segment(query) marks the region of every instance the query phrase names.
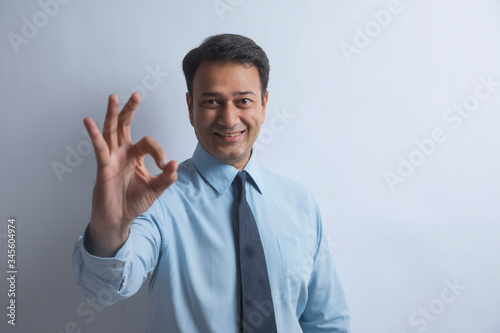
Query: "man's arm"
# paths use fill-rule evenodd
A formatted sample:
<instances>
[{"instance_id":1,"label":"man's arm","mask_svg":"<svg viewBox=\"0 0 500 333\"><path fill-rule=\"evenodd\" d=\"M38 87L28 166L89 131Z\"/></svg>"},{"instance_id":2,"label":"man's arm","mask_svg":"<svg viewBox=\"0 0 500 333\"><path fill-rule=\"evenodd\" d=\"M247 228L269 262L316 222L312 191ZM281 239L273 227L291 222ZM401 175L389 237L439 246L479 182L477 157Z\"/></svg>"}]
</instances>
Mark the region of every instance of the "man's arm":
<instances>
[{"instance_id":1,"label":"man's arm","mask_svg":"<svg viewBox=\"0 0 500 333\"><path fill-rule=\"evenodd\" d=\"M318 208L317 210L318 221L317 219L318 249L314 259L312 275L308 287L308 298L306 307L300 319L300 323L302 328L305 333L329 332L350 333L350 315L343 289L335 267L330 247L326 238L322 231L322 225Z\"/></svg>"},{"instance_id":2,"label":"man's arm","mask_svg":"<svg viewBox=\"0 0 500 333\"><path fill-rule=\"evenodd\" d=\"M168 240L163 239L158 227L158 223L165 218L161 203L158 199L149 209L132 223L128 239L117 252L114 257L108 257L104 258L95 256L89 253L84 243L88 235L88 227L86 230L84 236L79 239L75 245L73 253L73 276L87 298L91 299L94 303L105 306L109 306L120 300L131 296L138 291L149 274L155 269L162 247Z\"/></svg>"},{"instance_id":3,"label":"man's arm","mask_svg":"<svg viewBox=\"0 0 500 333\"><path fill-rule=\"evenodd\" d=\"M164 152L154 139L146 136L134 145L131 141L130 126L135 111L140 101L140 95L134 92L119 115L117 95L110 95L102 136L93 119L85 118L84 123L94 146L97 162L97 176L93 194L91 219L84 236L78 240L73 253L73 272L75 279L86 295L102 305L110 305L121 298L130 296L138 290L147 275L155 266L159 253L161 239L156 223L156 216L163 216L160 203L153 205L156 200L177 178L177 162L168 161ZM145 154L150 154L163 172L155 177L150 174L143 163ZM109 298L102 297L104 292Z\"/></svg>"},{"instance_id":4,"label":"man's arm","mask_svg":"<svg viewBox=\"0 0 500 333\"><path fill-rule=\"evenodd\" d=\"M102 257L113 257L128 238L131 223L137 217L148 209L153 203L177 178L177 163L173 161L168 162L166 155L156 141L150 137L144 137L134 145L131 140L130 129L133 116L140 101L140 93L134 93L118 115L118 99L116 95L110 95L102 136L94 121L90 117L83 120L94 146L97 162L97 176L93 194L91 220L88 229L88 249L92 254ZM150 154L154 159L158 167L164 171L155 177L150 174L143 163L145 154Z\"/></svg>"}]
</instances>

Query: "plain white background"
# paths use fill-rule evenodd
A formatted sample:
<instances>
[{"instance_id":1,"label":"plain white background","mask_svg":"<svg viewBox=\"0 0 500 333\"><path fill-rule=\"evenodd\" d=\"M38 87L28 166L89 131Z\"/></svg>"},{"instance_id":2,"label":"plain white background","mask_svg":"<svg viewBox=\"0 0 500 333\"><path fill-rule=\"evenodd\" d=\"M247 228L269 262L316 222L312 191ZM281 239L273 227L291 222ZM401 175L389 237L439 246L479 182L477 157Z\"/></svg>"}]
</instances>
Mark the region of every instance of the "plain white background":
<instances>
[{"instance_id":1,"label":"plain white background","mask_svg":"<svg viewBox=\"0 0 500 333\"><path fill-rule=\"evenodd\" d=\"M500 152L500 4L496 1L408 0L394 1L265 1L261 0L179 1L68 1L61 3L49 0L16 2L0 1L0 98L1 102L0 269L7 272L7 218L17 218L17 326L6 325L7 286L4 273L0 283L1 332L143 332L149 315L149 297L144 287L139 294L108 309L89 305L71 277L71 255L74 243L88 223L95 172L95 160L81 120L89 115L98 122L103 119L109 94L116 93L123 99L139 88L146 93L133 121L132 134L135 141L148 134L156 138L170 158L180 161L190 157L197 143L185 108L185 83L180 64L184 55L209 35L225 32L238 33L251 37L266 50L271 62L270 95L267 122L257 143L259 160L263 166L301 182L314 192L321 208L325 228L351 308L353 333L500 332L499 246ZM431 141L436 130L438 141ZM157 171L149 159L152 173ZM482 80L491 81L487 88Z\"/></svg>"}]
</instances>

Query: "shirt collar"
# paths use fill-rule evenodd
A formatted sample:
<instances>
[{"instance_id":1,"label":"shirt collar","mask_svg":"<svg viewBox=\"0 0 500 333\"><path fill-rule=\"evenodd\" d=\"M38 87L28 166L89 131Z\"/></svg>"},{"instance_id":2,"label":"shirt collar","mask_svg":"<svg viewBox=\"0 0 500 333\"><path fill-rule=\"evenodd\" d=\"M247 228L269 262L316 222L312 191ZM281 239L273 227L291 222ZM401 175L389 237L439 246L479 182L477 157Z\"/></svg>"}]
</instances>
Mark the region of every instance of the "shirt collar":
<instances>
[{"instance_id":1,"label":"shirt collar","mask_svg":"<svg viewBox=\"0 0 500 333\"><path fill-rule=\"evenodd\" d=\"M202 176L219 194L223 194L231 185L239 170L232 166L216 159L203 149L199 143L198 143L192 158L192 162L194 166ZM244 169L250 176L253 182L250 182L258 191L261 195L263 192L263 183L262 178L255 154L255 150L252 150L252 154L247 164Z\"/></svg>"}]
</instances>

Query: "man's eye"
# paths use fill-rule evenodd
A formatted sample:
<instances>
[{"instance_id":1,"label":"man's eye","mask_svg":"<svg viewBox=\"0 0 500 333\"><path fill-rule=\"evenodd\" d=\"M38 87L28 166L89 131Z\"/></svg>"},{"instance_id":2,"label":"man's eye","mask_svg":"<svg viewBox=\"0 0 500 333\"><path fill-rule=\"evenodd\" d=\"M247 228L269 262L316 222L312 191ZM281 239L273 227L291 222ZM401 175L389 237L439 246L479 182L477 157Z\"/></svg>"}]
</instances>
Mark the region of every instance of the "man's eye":
<instances>
[{"instance_id":1,"label":"man's eye","mask_svg":"<svg viewBox=\"0 0 500 333\"><path fill-rule=\"evenodd\" d=\"M216 105L217 103L217 101L213 99L209 100L206 100L202 103L209 105Z\"/></svg>"},{"instance_id":2,"label":"man's eye","mask_svg":"<svg viewBox=\"0 0 500 333\"><path fill-rule=\"evenodd\" d=\"M240 100L240 103L243 104L248 104L252 101L251 100L247 98L244 98Z\"/></svg>"}]
</instances>

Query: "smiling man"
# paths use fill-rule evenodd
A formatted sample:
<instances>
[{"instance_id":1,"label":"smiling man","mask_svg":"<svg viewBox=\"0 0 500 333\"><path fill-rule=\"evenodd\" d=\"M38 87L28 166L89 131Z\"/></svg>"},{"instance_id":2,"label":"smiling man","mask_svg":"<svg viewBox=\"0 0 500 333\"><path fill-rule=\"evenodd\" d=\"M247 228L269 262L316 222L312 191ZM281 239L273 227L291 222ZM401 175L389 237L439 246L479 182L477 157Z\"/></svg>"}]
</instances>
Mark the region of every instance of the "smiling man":
<instances>
[{"instance_id":1,"label":"smiling man","mask_svg":"<svg viewBox=\"0 0 500 333\"><path fill-rule=\"evenodd\" d=\"M102 135L92 119L86 118L84 122L94 145L97 162L97 176L94 190L90 222L84 234L76 243L73 254L73 271L75 279L87 296L106 307L136 293L150 274L151 314L147 332L265 332L350 332L350 318L344 295L323 230L318 207L312 195L300 185L259 166L252 147L264 122L268 95L269 62L263 50L250 39L239 35L224 34L211 37L187 54L182 63L188 90L186 96L189 118L199 142L192 157L179 165L174 161L168 161L164 152L154 139L145 137L135 144L131 143L130 128L133 115L140 101L140 94L134 93L119 114L117 96L111 94ZM149 173L142 162L146 154L150 154L163 171L156 177Z\"/></svg>"},{"instance_id":2,"label":"smiling man","mask_svg":"<svg viewBox=\"0 0 500 333\"><path fill-rule=\"evenodd\" d=\"M232 165L241 171L250 158L253 144L257 138L262 124L265 119L265 109L268 97L268 93L261 94L261 85L258 69L251 64L221 61L219 62L204 62L199 65L193 79L192 93L186 93L190 119L200 144L208 153L220 161Z\"/></svg>"}]
</instances>

